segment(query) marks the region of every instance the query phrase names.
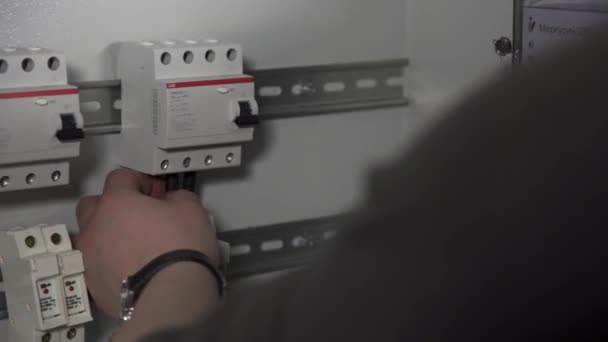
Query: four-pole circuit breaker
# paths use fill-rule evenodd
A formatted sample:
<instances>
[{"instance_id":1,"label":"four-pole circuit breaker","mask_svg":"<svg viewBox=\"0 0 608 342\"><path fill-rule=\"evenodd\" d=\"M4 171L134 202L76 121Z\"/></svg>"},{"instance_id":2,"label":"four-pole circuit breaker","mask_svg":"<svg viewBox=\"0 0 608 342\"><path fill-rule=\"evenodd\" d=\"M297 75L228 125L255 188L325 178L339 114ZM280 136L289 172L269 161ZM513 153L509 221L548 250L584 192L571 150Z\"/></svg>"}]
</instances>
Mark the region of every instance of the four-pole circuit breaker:
<instances>
[{"instance_id":1,"label":"four-pole circuit breaker","mask_svg":"<svg viewBox=\"0 0 608 342\"><path fill-rule=\"evenodd\" d=\"M66 59L62 54L42 48L0 48L0 192L64 185L69 183L69 160L79 155L79 140L83 138L83 119L80 111L78 89L68 85Z\"/></svg>"},{"instance_id":2,"label":"four-pole circuit breaker","mask_svg":"<svg viewBox=\"0 0 608 342\"><path fill-rule=\"evenodd\" d=\"M122 82L122 144L119 152L121 165L152 175L161 175L226 167L239 166L241 162L241 144L253 139L254 127L258 122L258 106L255 100L254 78L243 74L242 48L238 45L226 44L211 40L203 41L158 41L126 42L121 45L118 58L118 75Z\"/></svg>"},{"instance_id":3,"label":"four-pole circuit breaker","mask_svg":"<svg viewBox=\"0 0 608 342\"><path fill-rule=\"evenodd\" d=\"M86 284L84 278L84 265L81 253L72 248L66 225L42 225L26 228L17 228L0 232L0 261L9 314L8 342L84 342L84 324L92 320Z\"/></svg>"}]
</instances>

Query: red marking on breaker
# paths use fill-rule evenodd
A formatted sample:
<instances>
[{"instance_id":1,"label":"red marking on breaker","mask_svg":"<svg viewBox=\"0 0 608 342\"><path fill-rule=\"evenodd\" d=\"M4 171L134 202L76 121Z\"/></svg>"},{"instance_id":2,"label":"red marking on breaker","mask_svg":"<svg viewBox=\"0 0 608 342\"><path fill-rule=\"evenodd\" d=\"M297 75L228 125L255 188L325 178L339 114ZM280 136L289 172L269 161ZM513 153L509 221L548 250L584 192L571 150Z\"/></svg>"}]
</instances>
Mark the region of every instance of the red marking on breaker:
<instances>
[{"instance_id":1,"label":"red marking on breaker","mask_svg":"<svg viewBox=\"0 0 608 342\"><path fill-rule=\"evenodd\" d=\"M51 96L76 95L79 94L79 89L75 88L71 88L69 89L56 89L48 90L28 91L8 93L0 93L0 100L5 99L10 99L29 98Z\"/></svg>"},{"instance_id":2,"label":"red marking on breaker","mask_svg":"<svg viewBox=\"0 0 608 342\"><path fill-rule=\"evenodd\" d=\"M217 86L235 84L241 84L254 83L255 79L254 77L242 77L244 78L225 79L213 80L195 81L172 83L168 83L166 87L169 89L187 88L194 87Z\"/></svg>"}]
</instances>

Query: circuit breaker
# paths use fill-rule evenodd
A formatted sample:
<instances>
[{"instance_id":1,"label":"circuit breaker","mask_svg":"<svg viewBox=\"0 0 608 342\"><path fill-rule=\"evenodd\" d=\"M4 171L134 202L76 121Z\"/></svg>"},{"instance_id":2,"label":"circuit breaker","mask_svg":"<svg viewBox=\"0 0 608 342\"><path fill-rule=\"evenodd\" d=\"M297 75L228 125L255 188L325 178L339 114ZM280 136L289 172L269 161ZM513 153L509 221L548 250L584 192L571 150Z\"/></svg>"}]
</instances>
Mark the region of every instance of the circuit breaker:
<instances>
[{"instance_id":1,"label":"circuit breaker","mask_svg":"<svg viewBox=\"0 0 608 342\"><path fill-rule=\"evenodd\" d=\"M58 342L62 341L83 342L85 337L84 324L92 320L87 290L84 278L84 265L81 253L72 249L66 225L42 225L26 228L16 228L0 233L0 260L9 314L8 342Z\"/></svg>"},{"instance_id":2,"label":"circuit breaker","mask_svg":"<svg viewBox=\"0 0 608 342\"><path fill-rule=\"evenodd\" d=\"M83 121L79 105L79 92L77 88L68 85L66 59L62 54L51 50L39 48L0 48L0 192L64 185L69 184L69 160L79 155L79 142L83 137Z\"/></svg>"},{"instance_id":3,"label":"circuit breaker","mask_svg":"<svg viewBox=\"0 0 608 342\"><path fill-rule=\"evenodd\" d=\"M236 166L241 164L241 144L253 139L254 127L258 122L258 106L255 100L254 78L243 74L242 48L238 45L226 44L216 41L145 41L122 43L118 58L118 75L122 82L122 142L119 154L122 165L152 175L160 175Z\"/></svg>"}]
</instances>

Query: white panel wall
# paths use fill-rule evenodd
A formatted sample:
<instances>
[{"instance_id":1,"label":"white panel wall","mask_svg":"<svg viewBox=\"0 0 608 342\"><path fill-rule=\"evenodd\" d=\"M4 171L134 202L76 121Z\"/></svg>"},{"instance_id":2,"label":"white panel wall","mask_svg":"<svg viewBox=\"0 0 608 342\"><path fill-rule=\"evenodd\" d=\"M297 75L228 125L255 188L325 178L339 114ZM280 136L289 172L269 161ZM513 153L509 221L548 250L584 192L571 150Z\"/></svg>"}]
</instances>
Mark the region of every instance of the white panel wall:
<instances>
[{"instance_id":1,"label":"white panel wall","mask_svg":"<svg viewBox=\"0 0 608 342\"><path fill-rule=\"evenodd\" d=\"M199 38L211 37L242 43L252 67L261 68L372 60L399 57L403 55L404 0L229 0L223 1L195 0L3 0L0 6L0 45L43 45L64 50L71 61L73 81L114 79L110 61L112 43L121 40Z\"/></svg>"},{"instance_id":2,"label":"white panel wall","mask_svg":"<svg viewBox=\"0 0 608 342\"><path fill-rule=\"evenodd\" d=\"M499 58L494 51L493 40L502 36L511 37L513 21L513 0L460 0L456 1L436 0L407 0L406 36L407 54L412 60L409 81L413 102L412 108L418 113L437 114L447 108L497 73L500 66L509 66L512 57Z\"/></svg>"}]
</instances>

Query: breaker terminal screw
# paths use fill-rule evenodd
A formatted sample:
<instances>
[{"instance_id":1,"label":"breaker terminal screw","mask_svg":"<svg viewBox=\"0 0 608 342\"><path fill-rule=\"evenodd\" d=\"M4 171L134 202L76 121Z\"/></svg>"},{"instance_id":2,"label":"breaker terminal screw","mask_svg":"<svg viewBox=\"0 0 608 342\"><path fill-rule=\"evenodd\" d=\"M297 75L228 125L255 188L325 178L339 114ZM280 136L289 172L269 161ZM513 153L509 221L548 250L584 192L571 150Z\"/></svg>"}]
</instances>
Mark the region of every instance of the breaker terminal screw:
<instances>
[{"instance_id":1,"label":"breaker terminal screw","mask_svg":"<svg viewBox=\"0 0 608 342\"><path fill-rule=\"evenodd\" d=\"M73 328L69 330L68 330L67 334L67 338L70 339L70 340L75 338L77 334L77 330Z\"/></svg>"},{"instance_id":2,"label":"breaker terminal screw","mask_svg":"<svg viewBox=\"0 0 608 342\"><path fill-rule=\"evenodd\" d=\"M52 173L51 178L53 182L58 182L61 178L61 173L60 171L56 171Z\"/></svg>"},{"instance_id":3,"label":"breaker terminal screw","mask_svg":"<svg viewBox=\"0 0 608 342\"><path fill-rule=\"evenodd\" d=\"M184 168L189 168L191 164L191 157L190 159L189 157L184 159L183 164Z\"/></svg>"},{"instance_id":4,"label":"breaker terminal screw","mask_svg":"<svg viewBox=\"0 0 608 342\"><path fill-rule=\"evenodd\" d=\"M164 160L161 164L161 169L164 171L168 170L170 165L170 164L168 160Z\"/></svg>"},{"instance_id":5,"label":"breaker terminal screw","mask_svg":"<svg viewBox=\"0 0 608 342\"><path fill-rule=\"evenodd\" d=\"M51 240L53 244L58 245L62 242L62 237L59 233L55 233L51 235Z\"/></svg>"},{"instance_id":6,"label":"breaker terminal screw","mask_svg":"<svg viewBox=\"0 0 608 342\"><path fill-rule=\"evenodd\" d=\"M25 243L28 248L33 248L36 244L36 240L34 236L29 236L25 238Z\"/></svg>"},{"instance_id":7,"label":"breaker terminal screw","mask_svg":"<svg viewBox=\"0 0 608 342\"><path fill-rule=\"evenodd\" d=\"M10 184L10 178L7 176L3 176L5 177L0 178L0 187L5 188L9 186Z\"/></svg>"},{"instance_id":8,"label":"breaker terminal screw","mask_svg":"<svg viewBox=\"0 0 608 342\"><path fill-rule=\"evenodd\" d=\"M230 164L231 163L234 161L234 155L233 153L229 153L226 157L226 162Z\"/></svg>"},{"instance_id":9,"label":"breaker terminal screw","mask_svg":"<svg viewBox=\"0 0 608 342\"><path fill-rule=\"evenodd\" d=\"M212 165L213 161L213 157L209 155L209 156L206 157L204 162L206 166L208 166Z\"/></svg>"},{"instance_id":10,"label":"breaker terminal screw","mask_svg":"<svg viewBox=\"0 0 608 342\"><path fill-rule=\"evenodd\" d=\"M28 185L32 185L36 180L36 175L32 173L32 174L27 175L26 180L26 182Z\"/></svg>"}]
</instances>

